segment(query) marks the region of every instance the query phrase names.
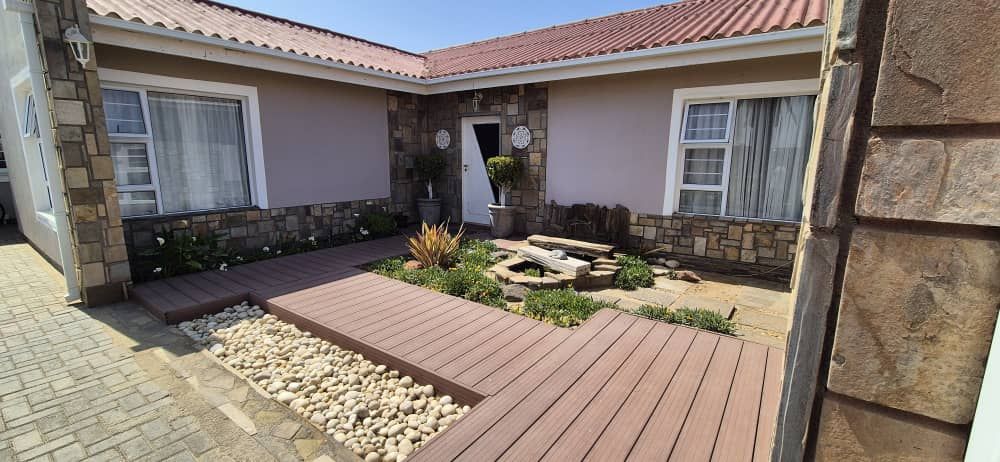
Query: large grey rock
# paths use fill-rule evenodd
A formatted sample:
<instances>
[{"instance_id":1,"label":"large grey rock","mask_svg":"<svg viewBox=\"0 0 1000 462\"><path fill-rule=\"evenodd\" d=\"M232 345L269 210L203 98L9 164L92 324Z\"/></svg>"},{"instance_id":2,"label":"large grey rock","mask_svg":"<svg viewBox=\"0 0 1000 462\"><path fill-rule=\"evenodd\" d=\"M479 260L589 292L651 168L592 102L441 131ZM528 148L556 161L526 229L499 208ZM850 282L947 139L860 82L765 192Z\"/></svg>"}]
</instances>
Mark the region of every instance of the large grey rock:
<instances>
[{"instance_id":1,"label":"large grey rock","mask_svg":"<svg viewBox=\"0 0 1000 462\"><path fill-rule=\"evenodd\" d=\"M1000 28L995 27L1000 20L1000 11L995 2L987 0L950 2L935 0L896 0L891 3L874 109L872 125L932 125L1000 122L1000 81L996 75L1000 65Z\"/></svg>"},{"instance_id":2,"label":"large grey rock","mask_svg":"<svg viewBox=\"0 0 1000 462\"><path fill-rule=\"evenodd\" d=\"M854 232L847 264L828 382L829 389L841 394L956 424L969 424L974 413L1000 301L1000 242L994 241L895 233L859 227Z\"/></svg>"},{"instance_id":3,"label":"large grey rock","mask_svg":"<svg viewBox=\"0 0 1000 462\"><path fill-rule=\"evenodd\" d=\"M514 302L523 301L524 299L530 291L526 286L519 284L506 284L502 289L505 300Z\"/></svg>"},{"instance_id":4,"label":"large grey rock","mask_svg":"<svg viewBox=\"0 0 1000 462\"><path fill-rule=\"evenodd\" d=\"M1000 226L1000 139L905 139L875 138L870 141L856 207L857 214L872 217Z\"/></svg>"}]
</instances>

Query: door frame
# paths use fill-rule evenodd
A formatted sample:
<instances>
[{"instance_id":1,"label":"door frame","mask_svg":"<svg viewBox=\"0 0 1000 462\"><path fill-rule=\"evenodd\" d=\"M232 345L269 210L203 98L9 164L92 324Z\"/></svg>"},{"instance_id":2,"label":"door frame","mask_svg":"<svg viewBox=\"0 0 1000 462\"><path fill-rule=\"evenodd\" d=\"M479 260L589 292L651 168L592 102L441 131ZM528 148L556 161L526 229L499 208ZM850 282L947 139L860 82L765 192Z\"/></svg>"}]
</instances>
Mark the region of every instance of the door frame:
<instances>
[{"instance_id":1,"label":"door frame","mask_svg":"<svg viewBox=\"0 0 1000 462\"><path fill-rule=\"evenodd\" d=\"M484 224L476 221L470 221L466 218L469 216L466 209L466 200L468 187L466 183L466 147L465 143L469 141L476 142L475 135L472 126L476 124L489 123L494 123L498 124L498 145L502 148L501 140L503 131L502 122L502 118L499 114L495 115L470 116L461 118L461 131L460 135L461 139L460 151L461 169L462 197L461 201L462 215L462 222L480 225L490 225L488 218ZM483 160L485 168L485 160Z\"/></svg>"}]
</instances>

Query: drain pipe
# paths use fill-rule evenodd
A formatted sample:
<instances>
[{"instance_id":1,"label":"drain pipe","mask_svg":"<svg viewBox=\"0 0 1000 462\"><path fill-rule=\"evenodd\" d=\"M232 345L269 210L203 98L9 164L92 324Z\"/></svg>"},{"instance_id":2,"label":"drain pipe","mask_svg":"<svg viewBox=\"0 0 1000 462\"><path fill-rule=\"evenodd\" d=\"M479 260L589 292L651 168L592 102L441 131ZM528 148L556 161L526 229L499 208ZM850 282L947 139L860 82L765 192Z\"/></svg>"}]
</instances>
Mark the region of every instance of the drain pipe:
<instances>
[{"instance_id":1,"label":"drain pipe","mask_svg":"<svg viewBox=\"0 0 1000 462\"><path fill-rule=\"evenodd\" d=\"M72 247L68 214L66 208L63 177L56 154L56 144L54 138L50 106L44 78L44 71L40 56L40 49L35 29L34 6L22 0L4 0L4 9L18 14L21 34L26 55L31 90L35 102L36 112L46 171L52 196L59 199L52 202L60 260L67 290L65 297L66 301L75 301L80 299L80 290Z\"/></svg>"}]
</instances>

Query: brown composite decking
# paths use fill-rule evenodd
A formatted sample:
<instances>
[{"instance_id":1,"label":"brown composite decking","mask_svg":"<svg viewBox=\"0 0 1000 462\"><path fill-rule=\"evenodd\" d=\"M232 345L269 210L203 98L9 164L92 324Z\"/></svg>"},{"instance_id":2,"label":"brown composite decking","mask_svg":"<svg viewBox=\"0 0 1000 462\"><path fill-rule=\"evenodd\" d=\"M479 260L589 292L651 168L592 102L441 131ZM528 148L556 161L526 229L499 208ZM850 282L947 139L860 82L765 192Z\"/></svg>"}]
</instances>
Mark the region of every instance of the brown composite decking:
<instances>
[{"instance_id":1,"label":"brown composite decking","mask_svg":"<svg viewBox=\"0 0 1000 462\"><path fill-rule=\"evenodd\" d=\"M236 266L226 272L206 272L137 285L132 294L161 319L172 322L193 318L248 298L284 320L439 388L463 403L476 404L472 411L409 458L415 461L467 460L471 461L592 460L762 461L769 459L771 434L776 416L783 356L780 350L726 336L652 321L613 310L602 310L576 330L565 329L365 272L357 265L406 252L403 240L395 237Z\"/></svg>"}]
</instances>

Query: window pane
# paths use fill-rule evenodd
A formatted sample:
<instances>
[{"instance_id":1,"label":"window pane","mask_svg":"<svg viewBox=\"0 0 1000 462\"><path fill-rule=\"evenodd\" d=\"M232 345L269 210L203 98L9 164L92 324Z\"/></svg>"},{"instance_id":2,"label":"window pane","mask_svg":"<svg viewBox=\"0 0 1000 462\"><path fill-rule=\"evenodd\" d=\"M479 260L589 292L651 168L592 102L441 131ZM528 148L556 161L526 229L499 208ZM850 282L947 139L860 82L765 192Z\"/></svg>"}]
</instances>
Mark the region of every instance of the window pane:
<instances>
[{"instance_id":1,"label":"window pane","mask_svg":"<svg viewBox=\"0 0 1000 462\"><path fill-rule=\"evenodd\" d=\"M722 185L722 178L725 156L725 148L687 148L685 151L685 158L683 184Z\"/></svg>"},{"instance_id":2,"label":"window pane","mask_svg":"<svg viewBox=\"0 0 1000 462\"><path fill-rule=\"evenodd\" d=\"M109 134L142 134L146 133L139 93L132 91L104 89L102 91L107 128Z\"/></svg>"},{"instance_id":3,"label":"window pane","mask_svg":"<svg viewBox=\"0 0 1000 462\"><path fill-rule=\"evenodd\" d=\"M120 186L125 185L146 185L151 184L151 180L148 157L145 143L111 143L112 152L111 153L114 164L116 184Z\"/></svg>"},{"instance_id":4,"label":"window pane","mask_svg":"<svg viewBox=\"0 0 1000 462\"><path fill-rule=\"evenodd\" d=\"M685 213L689 213L715 215L719 215L721 210L722 192L716 191L680 190L680 198L679 211Z\"/></svg>"},{"instance_id":5,"label":"window pane","mask_svg":"<svg viewBox=\"0 0 1000 462\"><path fill-rule=\"evenodd\" d=\"M162 205L165 212L191 211L243 206L250 204L242 107L238 100L149 92L148 100Z\"/></svg>"},{"instance_id":6,"label":"window pane","mask_svg":"<svg viewBox=\"0 0 1000 462\"><path fill-rule=\"evenodd\" d=\"M132 191L130 192L119 192L118 194L121 212L122 216L128 217L131 216L152 215L157 213L155 194L153 191Z\"/></svg>"},{"instance_id":7,"label":"window pane","mask_svg":"<svg viewBox=\"0 0 1000 462\"><path fill-rule=\"evenodd\" d=\"M25 96L24 111L23 109L24 114L22 135L28 137L28 136L35 137L39 137L39 129L35 103L32 93Z\"/></svg>"},{"instance_id":8,"label":"window pane","mask_svg":"<svg viewBox=\"0 0 1000 462\"><path fill-rule=\"evenodd\" d=\"M801 219L802 207L801 195L813 128L813 110L814 96L796 96L792 97L750 99L738 101L735 119L726 215L742 217L796 221Z\"/></svg>"},{"instance_id":9,"label":"window pane","mask_svg":"<svg viewBox=\"0 0 1000 462\"><path fill-rule=\"evenodd\" d=\"M721 102L719 103L695 104L688 105L687 116L683 140L688 141L727 140L727 132L730 102Z\"/></svg>"}]
</instances>

